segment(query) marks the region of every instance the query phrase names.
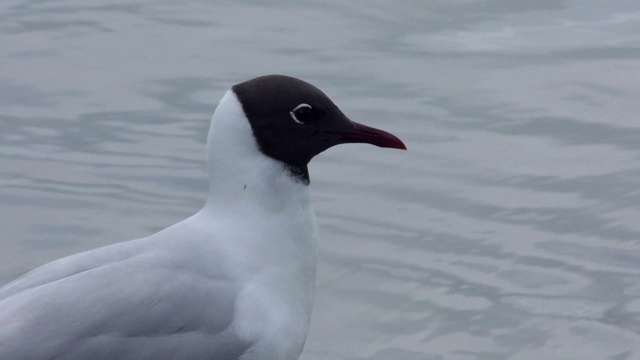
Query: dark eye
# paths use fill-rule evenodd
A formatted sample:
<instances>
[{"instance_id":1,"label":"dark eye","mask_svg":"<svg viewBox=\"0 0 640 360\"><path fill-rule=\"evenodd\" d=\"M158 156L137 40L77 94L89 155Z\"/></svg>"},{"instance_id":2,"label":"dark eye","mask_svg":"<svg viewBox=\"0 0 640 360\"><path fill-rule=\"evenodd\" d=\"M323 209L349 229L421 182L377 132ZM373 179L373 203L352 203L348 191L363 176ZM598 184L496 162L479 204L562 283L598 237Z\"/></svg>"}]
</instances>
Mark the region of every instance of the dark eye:
<instances>
[{"instance_id":1,"label":"dark eye","mask_svg":"<svg viewBox=\"0 0 640 360\"><path fill-rule=\"evenodd\" d=\"M302 103L295 107L290 113L291 116L294 121L300 124L305 124L312 120L314 116L314 111L312 107L308 104Z\"/></svg>"}]
</instances>

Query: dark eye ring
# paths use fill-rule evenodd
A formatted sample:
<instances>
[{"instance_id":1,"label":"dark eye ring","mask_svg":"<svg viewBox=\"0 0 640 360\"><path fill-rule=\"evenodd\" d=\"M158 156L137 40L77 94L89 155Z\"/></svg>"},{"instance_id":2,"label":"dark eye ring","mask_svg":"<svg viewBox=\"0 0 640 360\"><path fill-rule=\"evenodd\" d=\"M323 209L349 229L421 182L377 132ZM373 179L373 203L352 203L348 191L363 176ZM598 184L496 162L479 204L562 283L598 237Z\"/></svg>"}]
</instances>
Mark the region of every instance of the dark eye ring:
<instances>
[{"instance_id":1,"label":"dark eye ring","mask_svg":"<svg viewBox=\"0 0 640 360\"><path fill-rule=\"evenodd\" d=\"M290 115L294 121L300 124L305 124L309 122L313 118L314 114L313 108L309 104L303 103L296 106L291 112L290 110Z\"/></svg>"}]
</instances>

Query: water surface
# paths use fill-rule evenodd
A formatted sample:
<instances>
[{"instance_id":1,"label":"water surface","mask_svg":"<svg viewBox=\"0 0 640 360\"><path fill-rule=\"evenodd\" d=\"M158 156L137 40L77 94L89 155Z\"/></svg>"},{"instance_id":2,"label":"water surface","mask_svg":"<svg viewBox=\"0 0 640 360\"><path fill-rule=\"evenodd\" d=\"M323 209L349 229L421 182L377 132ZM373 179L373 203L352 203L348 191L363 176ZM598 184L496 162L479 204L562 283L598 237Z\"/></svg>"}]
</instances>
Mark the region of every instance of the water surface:
<instances>
[{"instance_id":1,"label":"water surface","mask_svg":"<svg viewBox=\"0 0 640 360\"><path fill-rule=\"evenodd\" d=\"M66 0L54 1L7 0L0 4L0 279L2 284L37 266L63 256L110 243L145 236L191 215L203 205L207 189L204 147L209 119L219 98L231 84L265 73L284 73L305 79L323 88L352 119L394 132L407 143L408 153L357 145L335 147L314 160L310 170L321 239L316 302L312 326L302 360L465 359L640 359L640 17L638 1L540 1L527 4L505 0L466 2L435 1L290 3L170 1L123 2Z\"/></svg>"}]
</instances>

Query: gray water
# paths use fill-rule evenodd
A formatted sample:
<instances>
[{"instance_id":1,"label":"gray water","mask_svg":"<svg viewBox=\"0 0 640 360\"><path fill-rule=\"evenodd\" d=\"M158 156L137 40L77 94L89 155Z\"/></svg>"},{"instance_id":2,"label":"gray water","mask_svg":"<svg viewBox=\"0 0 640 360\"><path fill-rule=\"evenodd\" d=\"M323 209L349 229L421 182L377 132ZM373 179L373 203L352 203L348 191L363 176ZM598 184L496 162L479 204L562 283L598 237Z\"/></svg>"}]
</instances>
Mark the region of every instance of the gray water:
<instances>
[{"instance_id":1,"label":"gray water","mask_svg":"<svg viewBox=\"0 0 640 360\"><path fill-rule=\"evenodd\" d=\"M41 264L72 253L150 234L193 214L203 205L206 194L205 141L209 120L219 98L230 85L264 73L282 73L300 77L321 87L352 119L393 132L406 142L409 152L354 145L334 147L314 160L310 168L316 210L321 233L317 294L311 329L302 360L461 359L639 359L640 355L640 3L636 1L462 1L256 2L59 0L55 1L3 0L0 9L0 283L4 283Z\"/></svg>"}]
</instances>

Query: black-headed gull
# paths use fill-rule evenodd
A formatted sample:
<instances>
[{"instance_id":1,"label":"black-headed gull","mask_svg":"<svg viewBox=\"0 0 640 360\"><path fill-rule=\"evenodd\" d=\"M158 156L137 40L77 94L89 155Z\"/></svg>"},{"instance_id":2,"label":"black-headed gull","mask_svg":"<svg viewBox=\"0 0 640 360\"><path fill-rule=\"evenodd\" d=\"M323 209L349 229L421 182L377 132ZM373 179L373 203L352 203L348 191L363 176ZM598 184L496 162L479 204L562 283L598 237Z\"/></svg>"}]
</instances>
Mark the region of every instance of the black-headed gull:
<instances>
[{"instance_id":1,"label":"black-headed gull","mask_svg":"<svg viewBox=\"0 0 640 360\"><path fill-rule=\"evenodd\" d=\"M350 121L326 95L314 86L295 78L279 75L268 75L235 85L223 97L213 116L207 142L210 189L207 204L195 215L148 237L119 243L66 257L40 267L0 288L0 359L22 360L171 359L263 360L298 359L306 339L314 294L317 226L310 199L308 163L314 156L335 145L345 143L368 143L382 147L406 149L405 144L391 134Z\"/></svg>"}]
</instances>

